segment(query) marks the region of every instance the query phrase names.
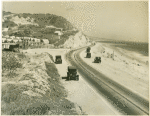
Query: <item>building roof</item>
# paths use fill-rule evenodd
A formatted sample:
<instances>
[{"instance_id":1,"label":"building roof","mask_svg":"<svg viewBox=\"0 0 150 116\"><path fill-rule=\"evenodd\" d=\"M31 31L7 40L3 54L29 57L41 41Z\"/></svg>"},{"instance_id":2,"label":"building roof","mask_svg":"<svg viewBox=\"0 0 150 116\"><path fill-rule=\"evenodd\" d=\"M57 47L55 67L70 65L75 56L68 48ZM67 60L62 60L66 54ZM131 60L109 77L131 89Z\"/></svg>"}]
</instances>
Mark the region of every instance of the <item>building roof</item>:
<instances>
[{"instance_id":1,"label":"building roof","mask_svg":"<svg viewBox=\"0 0 150 116\"><path fill-rule=\"evenodd\" d=\"M30 37L24 37L24 39L30 39Z\"/></svg>"},{"instance_id":2,"label":"building roof","mask_svg":"<svg viewBox=\"0 0 150 116\"><path fill-rule=\"evenodd\" d=\"M57 28L55 26L51 25L50 26L46 26L46 28Z\"/></svg>"},{"instance_id":3,"label":"building roof","mask_svg":"<svg viewBox=\"0 0 150 116\"><path fill-rule=\"evenodd\" d=\"M53 32L59 34L57 35L62 35L62 32L60 31L57 31Z\"/></svg>"},{"instance_id":4,"label":"building roof","mask_svg":"<svg viewBox=\"0 0 150 116\"><path fill-rule=\"evenodd\" d=\"M10 36L10 38L15 38L15 36Z\"/></svg>"}]
</instances>

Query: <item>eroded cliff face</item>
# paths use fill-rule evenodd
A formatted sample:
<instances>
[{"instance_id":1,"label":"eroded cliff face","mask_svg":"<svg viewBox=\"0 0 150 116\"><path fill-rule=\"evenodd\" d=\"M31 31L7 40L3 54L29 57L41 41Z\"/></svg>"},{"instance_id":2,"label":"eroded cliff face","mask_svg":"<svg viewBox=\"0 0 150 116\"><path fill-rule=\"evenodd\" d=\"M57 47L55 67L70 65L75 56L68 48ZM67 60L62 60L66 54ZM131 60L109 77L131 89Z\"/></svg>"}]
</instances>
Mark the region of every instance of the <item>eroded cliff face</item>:
<instances>
[{"instance_id":1,"label":"eroded cliff face","mask_svg":"<svg viewBox=\"0 0 150 116\"><path fill-rule=\"evenodd\" d=\"M70 36L68 40L64 43L64 48L73 48L80 47L88 45L90 45L89 39L82 34L82 32L79 32L74 35L76 36Z\"/></svg>"}]
</instances>

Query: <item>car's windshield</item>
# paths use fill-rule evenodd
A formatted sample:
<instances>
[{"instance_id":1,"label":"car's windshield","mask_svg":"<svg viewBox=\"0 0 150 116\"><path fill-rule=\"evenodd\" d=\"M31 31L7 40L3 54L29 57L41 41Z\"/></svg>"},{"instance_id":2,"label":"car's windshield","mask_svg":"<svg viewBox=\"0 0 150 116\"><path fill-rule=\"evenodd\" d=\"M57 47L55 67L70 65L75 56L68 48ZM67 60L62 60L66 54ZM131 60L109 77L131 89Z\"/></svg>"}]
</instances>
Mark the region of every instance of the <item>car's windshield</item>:
<instances>
[{"instance_id":1,"label":"car's windshield","mask_svg":"<svg viewBox=\"0 0 150 116\"><path fill-rule=\"evenodd\" d=\"M56 56L56 58L61 58L61 56Z\"/></svg>"}]
</instances>

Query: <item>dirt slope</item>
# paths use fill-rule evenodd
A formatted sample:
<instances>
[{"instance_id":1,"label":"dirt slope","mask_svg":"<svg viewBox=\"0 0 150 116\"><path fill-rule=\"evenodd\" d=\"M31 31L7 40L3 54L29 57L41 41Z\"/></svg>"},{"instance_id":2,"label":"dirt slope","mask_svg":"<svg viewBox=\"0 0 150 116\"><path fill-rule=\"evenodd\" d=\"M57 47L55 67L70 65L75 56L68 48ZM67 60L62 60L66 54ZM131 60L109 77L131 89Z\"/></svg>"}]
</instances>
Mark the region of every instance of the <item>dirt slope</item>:
<instances>
[{"instance_id":1,"label":"dirt slope","mask_svg":"<svg viewBox=\"0 0 150 116\"><path fill-rule=\"evenodd\" d=\"M13 56L17 59L14 61L21 63L21 66L14 71L10 74L9 70L4 70L4 69L9 67L5 67L8 63L7 64L8 59L4 64L3 68L2 83L2 87L1 114L6 115L60 115L58 114L67 115L75 115L79 114L76 108L75 104L66 99L67 95L67 92L61 84L59 75L54 63L53 64L53 59L51 55L47 53L35 54L37 53L31 54L26 53L24 54L15 54L11 51L10 56ZM4 55L2 56L6 59L9 55Z\"/></svg>"},{"instance_id":2,"label":"dirt slope","mask_svg":"<svg viewBox=\"0 0 150 116\"><path fill-rule=\"evenodd\" d=\"M74 35L76 36L70 36L68 40L65 42L63 46L65 47L63 48L74 48L83 46L90 45L89 39L82 34L82 32L79 32Z\"/></svg>"}]
</instances>

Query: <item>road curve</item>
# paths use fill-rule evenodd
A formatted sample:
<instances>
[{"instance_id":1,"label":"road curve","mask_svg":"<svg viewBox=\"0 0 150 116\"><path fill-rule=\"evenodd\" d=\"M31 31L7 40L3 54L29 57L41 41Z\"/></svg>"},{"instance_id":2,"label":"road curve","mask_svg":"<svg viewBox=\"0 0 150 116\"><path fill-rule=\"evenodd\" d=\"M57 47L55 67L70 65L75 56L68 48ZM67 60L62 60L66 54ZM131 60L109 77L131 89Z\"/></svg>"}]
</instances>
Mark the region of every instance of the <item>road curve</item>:
<instances>
[{"instance_id":1,"label":"road curve","mask_svg":"<svg viewBox=\"0 0 150 116\"><path fill-rule=\"evenodd\" d=\"M66 55L66 59L70 62L71 65L75 66L78 70L78 71L84 78L97 92L103 96L120 112L125 115L149 115L149 102L150 101L146 100L135 93L116 82L107 77L92 67L90 66L81 59L79 53L80 55L81 51L85 50L86 47L82 47L84 48L80 48L69 51Z\"/></svg>"}]
</instances>

